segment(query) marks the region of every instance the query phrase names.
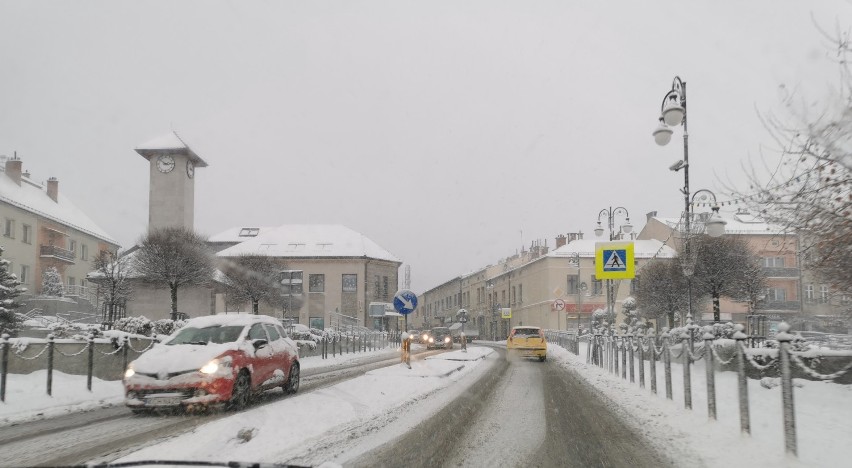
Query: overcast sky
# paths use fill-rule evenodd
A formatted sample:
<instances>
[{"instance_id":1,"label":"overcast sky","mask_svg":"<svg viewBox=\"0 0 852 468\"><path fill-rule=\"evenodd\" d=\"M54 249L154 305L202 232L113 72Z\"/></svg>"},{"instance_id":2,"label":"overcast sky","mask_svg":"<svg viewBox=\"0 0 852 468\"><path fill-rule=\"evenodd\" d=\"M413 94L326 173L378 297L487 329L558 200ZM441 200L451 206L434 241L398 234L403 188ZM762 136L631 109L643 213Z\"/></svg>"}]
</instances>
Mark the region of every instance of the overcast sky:
<instances>
[{"instance_id":1,"label":"overcast sky","mask_svg":"<svg viewBox=\"0 0 852 468\"><path fill-rule=\"evenodd\" d=\"M175 129L210 166L196 170L196 229L209 236L234 226L273 226L289 223L340 223L361 232L412 266L412 287L417 293L511 254L539 238L552 247L556 234L581 230L591 236L600 209L624 205L638 230L650 210L677 217L682 209L682 175L667 168L682 156L681 128L666 148L652 142L661 100L677 74L688 83L691 188L722 189L720 178L745 185L740 166L773 147L758 114L781 110L780 85L817 99L838 85L838 72L815 22L830 30L852 28L852 6L842 1L617 1L603 2L545 1L87 1L49 2L0 0L0 155L16 152L36 181L58 176L61 191L126 248L147 230L148 162L134 151L135 146Z\"/></svg>"}]
</instances>

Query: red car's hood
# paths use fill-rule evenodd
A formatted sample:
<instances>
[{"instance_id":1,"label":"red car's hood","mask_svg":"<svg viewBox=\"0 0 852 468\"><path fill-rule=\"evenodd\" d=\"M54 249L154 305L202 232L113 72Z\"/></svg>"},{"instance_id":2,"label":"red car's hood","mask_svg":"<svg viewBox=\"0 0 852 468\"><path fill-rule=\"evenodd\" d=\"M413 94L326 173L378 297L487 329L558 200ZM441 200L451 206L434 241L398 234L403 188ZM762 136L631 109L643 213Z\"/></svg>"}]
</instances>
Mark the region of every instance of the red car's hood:
<instances>
[{"instance_id":1,"label":"red car's hood","mask_svg":"<svg viewBox=\"0 0 852 468\"><path fill-rule=\"evenodd\" d=\"M205 345L192 345L188 344L178 345L158 345L143 354L133 362L133 367L136 372L151 374L156 374L162 372L170 373L198 369L214 359L229 351L238 349L237 343L229 343L219 344L212 343Z\"/></svg>"}]
</instances>

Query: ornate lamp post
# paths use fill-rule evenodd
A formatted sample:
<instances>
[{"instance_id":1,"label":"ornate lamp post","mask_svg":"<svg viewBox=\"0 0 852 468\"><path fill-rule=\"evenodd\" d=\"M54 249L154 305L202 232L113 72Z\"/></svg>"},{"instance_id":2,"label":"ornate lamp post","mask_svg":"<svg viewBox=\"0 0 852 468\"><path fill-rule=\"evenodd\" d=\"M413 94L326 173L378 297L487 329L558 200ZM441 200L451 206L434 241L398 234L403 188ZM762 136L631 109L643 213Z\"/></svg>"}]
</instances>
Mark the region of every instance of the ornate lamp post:
<instances>
[{"instance_id":1,"label":"ornate lamp post","mask_svg":"<svg viewBox=\"0 0 852 468\"><path fill-rule=\"evenodd\" d=\"M622 207L614 208L610 207L601 210L598 215L597 227L594 229L595 235L599 237L603 235L604 229L601 224L601 217L607 215L607 224L609 232L609 240L612 241L617 238L621 238L621 234L630 234L633 228L629 220L629 214L626 208ZM607 309L608 319L611 323L615 315L614 308L614 303L615 299L612 280L606 279L607 299ZM614 227L615 217L622 214L625 218L625 223L621 225L617 232Z\"/></svg>"}]
</instances>

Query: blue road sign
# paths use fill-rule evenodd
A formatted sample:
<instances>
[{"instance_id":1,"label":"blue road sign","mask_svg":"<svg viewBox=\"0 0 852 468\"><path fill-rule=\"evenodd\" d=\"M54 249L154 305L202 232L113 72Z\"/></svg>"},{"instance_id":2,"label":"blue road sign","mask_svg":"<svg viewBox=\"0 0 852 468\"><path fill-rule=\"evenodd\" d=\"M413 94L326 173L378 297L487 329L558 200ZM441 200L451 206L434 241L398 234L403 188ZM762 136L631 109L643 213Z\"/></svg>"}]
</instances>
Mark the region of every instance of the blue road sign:
<instances>
[{"instance_id":1,"label":"blue road sign","mask_svg":"<svg viewBox=\"0 0 852 468\"><path fill-rule=\"evenodd\" d=\"M603 252L604 263L603 270L606 272L627 272L627 261L626 263L627 254L626 249L604 249Z\"/></svg>"},{"instance_id":2,"label":"blue road sign","mask_svg":"<svg viewBox=\"0 0 852 468\"><path fill-rule=\"evenodd\" d=\"M409 290L404 289L397 292L394 297L393 303L396 310L401 314L406 315L412 312L416 309L418 302L416 294Z\"/></svg>"}]
</instances>

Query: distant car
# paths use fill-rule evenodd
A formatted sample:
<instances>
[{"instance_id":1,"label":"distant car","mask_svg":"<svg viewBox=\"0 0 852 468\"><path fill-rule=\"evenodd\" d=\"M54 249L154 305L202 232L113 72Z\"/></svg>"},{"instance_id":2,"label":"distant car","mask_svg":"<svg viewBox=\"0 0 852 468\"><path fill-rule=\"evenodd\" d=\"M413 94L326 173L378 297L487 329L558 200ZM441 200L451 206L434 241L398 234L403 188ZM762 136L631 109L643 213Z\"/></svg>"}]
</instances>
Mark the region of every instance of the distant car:
<instances>
[{"instance_id":1,"label":"distant car","mask_svg":"<svg viewBox=\"0 0 852 468\"><path fill-rule=\"evenodd\" d=\"M300 372L297 345L287 337L278 320L268 316L247 314L225 314L194 318L168 338L129 364L124 375L125 404L138 414L158 409L204 407L213 405L240 408L245 406L252 395L264 390L281 386L286 393L295 393L299 390Z\"/></svg>"},{"instance_id":2,"label":"distant car","mask_svg":"<svg viewBox=\"0 0 852 468\"><path fill-rule=\"evenodd\" d=\"M512 329L507 341L507 349L510 353L524 357L537 357L541 361L546 361L547 346L543 331L539 327L523 326L517 326Z\"/></svg>"},{"instance_id":3,"label":"distant car","mask_svg":"<svg viewBox=\"0 0 852 468\"><path fill-rule=\"evenodd\" d=\"M431 330L428 337L426 345L427 345L427 349L433 349L440 348L453 349L453 343L450 330L446 327L436 327Z\"/></svg>"},{"instance_id":4,"label":"distant car","mask_svg":"<svg viewBox=\"0 0 852 468\"><path fill-rule=\"evenodd\" d=\"M412 343L419 343L421 342L422 334L419 330L409 330L408 332L411 336Z\"/></svg>"}]
</instances>

